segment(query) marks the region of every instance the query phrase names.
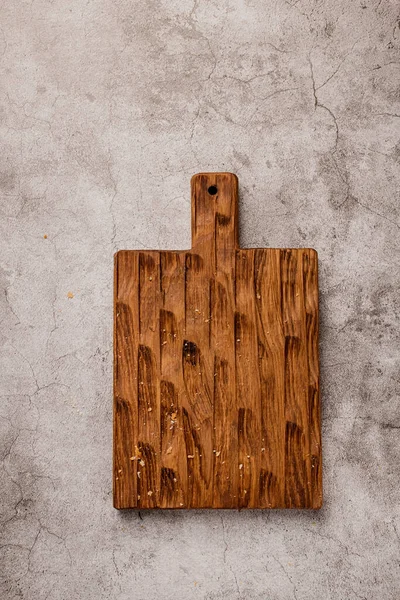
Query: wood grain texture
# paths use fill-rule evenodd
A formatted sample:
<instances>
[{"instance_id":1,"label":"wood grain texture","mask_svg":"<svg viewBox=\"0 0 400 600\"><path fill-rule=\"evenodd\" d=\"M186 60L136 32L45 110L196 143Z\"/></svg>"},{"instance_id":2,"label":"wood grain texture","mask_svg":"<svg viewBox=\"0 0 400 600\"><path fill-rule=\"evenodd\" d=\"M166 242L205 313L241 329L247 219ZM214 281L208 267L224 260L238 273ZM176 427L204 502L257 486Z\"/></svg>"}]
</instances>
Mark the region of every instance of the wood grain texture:
<instances>
[{"instance_id":1,"label":"wood grain texture","mask_svg":"<svg viewBox=\"0 0 400 600\"><path fill-rule=\"evenodd\" d=\"M188 251L119 251L115 257L114 347L114 507L120 508L321 508L322 486L318 342L318 281L316 252L311 249L240 249L238 245L238 183L235 175L227 173L203 173L192 177L192 248Z\"/></svg>"}]
</instances>

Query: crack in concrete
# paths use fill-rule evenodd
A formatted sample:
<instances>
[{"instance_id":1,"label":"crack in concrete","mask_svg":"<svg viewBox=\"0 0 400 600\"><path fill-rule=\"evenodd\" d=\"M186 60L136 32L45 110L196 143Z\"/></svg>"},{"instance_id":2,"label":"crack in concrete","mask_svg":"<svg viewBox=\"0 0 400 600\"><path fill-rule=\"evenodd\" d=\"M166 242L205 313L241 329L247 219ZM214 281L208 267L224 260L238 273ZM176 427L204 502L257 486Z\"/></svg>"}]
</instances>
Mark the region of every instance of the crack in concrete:
<instances>
[{"instance_id":1,"label":"crack in concrete","mask_svg":"<svg viewBox=\"0 0 400 600\"><path fill-rule=\"evenodd\" d=\"M227 558L228 546L226 535L225 526L224 520L222 515L220 515L220 518L222 526L222 535L224 544L223 561L225 565L227 565L234 579L237 593L238 595L238 600L240 600L241 596L240 588L238 582L236 574L231 564L227 562Z\"/></svg>"},{"instance_id":2,"label":"crack in concrete","mask_svg":"<svg viewBox=\"0 0 400 600\"><path fill-rule=\"evenodd\" d=\"M284 567L282 562L275 556L272 556L273 560L275 560L281 568L285 575L287 579L291 585L293 589L293 596L294 600L298 600L296 586L293 582L287 571Z\"/></svg>"},{"instance_id":3,"label":"crack in concrete","mask_svg":"<svg viewBox=\"0 0 400 600\"><path fill-rule=\"evenodd\" d=\"M333 154L336 152L339 140L339 128L336 117L330 108L320 102L316 93L318 88L316 86L312 62L309 55L308 58L311 74L314 103L315 111L318 107L324 110L330 115L334 122L336 135L335 136L335 143L333 149L330 150Z\"/></svg>"}]
</instances>

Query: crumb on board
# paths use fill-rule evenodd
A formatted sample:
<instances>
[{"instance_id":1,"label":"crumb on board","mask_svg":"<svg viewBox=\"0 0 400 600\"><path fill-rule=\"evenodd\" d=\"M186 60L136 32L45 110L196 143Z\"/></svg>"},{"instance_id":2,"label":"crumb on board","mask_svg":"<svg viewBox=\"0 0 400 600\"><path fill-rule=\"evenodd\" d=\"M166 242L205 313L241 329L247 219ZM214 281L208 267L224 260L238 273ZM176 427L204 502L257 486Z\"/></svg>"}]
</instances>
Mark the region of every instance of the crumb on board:
<instances>
[{"instance_id":1,"label":"crumb on board","mask_svg":"<svg viewBox=\"0 0 400 600\"><path fill-rule=\"evenodd\" d=\"M48 237L47 234L44 234L43 237L45 239L49 238Z\"/></svg>"},{"instance_id":2,"label":"crumb on board","mask_svg":"<svg viewBox=\"0 0 400 600\"><path fill-rule=\"evenodd\" d=\"M145 466L145 464L144 460L140 460L139 464L143 467Z\"/></svg>"},{"instance_id":3,"label":"crumb on board","mask_svg":"<svg viewBox=\"0 0 400 600\"><path fill-rule=\"evenodd\" d=\"M148 496L152 496L153 492L154 491L150 490L148 492Z\"/></svg>"},{"instance_id":4,"label":"crumb on board","mask_svg":"<svg viewBox=\"0 0 400 600\"><path fill-rule=\"evenodd\" d=\"M194 457L194 455L187 455L188 460L189 459L193 459Z\"/></svg>"},{"instance_id":5,"label":"crumb on board","mask_svg":"<svg viewBox=\"0 0 400 600\"><path fill-rule=\"evenodd\" d=\"M172 452L172 446L169 446L166 451L166 454L171 454Z\"/></svg>"},{"instance_id":6,"label":"crumb on board","mask_svg":"<svg viewBox=\"0 0 400 600\"><path fill-rule=\"evenodd\" d=\"M70 290L67 294L68 299L70 299L74 298L74 295Z\"/></svg>"},{"instance_id":7,"label":"crumb on board","mask_svg":"<svg viewBox=\"0 0 400 600\"><path fill-rule=\"evenodd\" d=\"M150 412L152 411L152 407L150 407L147 409L149 413Z\"/></svg>"},{"instance_id":8,"label":"crumb on board","mask_svg":"<svg viewBox=\"0 0 400 600\"><path fill-rule=\"evenodd\" d=\"M243 464L241 463L240 462L239 467L240 470L243 469Z\"/></svg>"},{"instance_id":9,"label":"crumb on board","mask_svg":"<svg viewBox=\"0 0 400 600\"><path fill-rule=\"evenodd\" d=\"M137 459L141 458L142 454L140 450L136 444L135 447L135 458Z\"/></svg>"}]
</instances>

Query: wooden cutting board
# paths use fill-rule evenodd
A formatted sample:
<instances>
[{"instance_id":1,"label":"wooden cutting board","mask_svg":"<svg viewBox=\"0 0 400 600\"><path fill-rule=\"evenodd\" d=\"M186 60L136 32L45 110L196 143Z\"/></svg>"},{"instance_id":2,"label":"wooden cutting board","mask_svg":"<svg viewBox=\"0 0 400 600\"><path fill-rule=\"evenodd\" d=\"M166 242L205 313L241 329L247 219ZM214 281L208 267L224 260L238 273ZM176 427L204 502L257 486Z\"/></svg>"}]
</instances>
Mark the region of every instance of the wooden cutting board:
<instances>
[{"instance_id":1,"label":"wooden cutting board","mask_svg":"<svg viewBox=\"0 0 400 600\"><path fill-rule=\"evenodd\" d=\"M192 249L187 251L119 251L115 257L114 402L114 506L118 508L320 508L322 501L322 486L319 390L317 255L313 249L241 249L238 245L238 179L231 173L201 173L192 177Z\"/></svg>"}]
</instances>

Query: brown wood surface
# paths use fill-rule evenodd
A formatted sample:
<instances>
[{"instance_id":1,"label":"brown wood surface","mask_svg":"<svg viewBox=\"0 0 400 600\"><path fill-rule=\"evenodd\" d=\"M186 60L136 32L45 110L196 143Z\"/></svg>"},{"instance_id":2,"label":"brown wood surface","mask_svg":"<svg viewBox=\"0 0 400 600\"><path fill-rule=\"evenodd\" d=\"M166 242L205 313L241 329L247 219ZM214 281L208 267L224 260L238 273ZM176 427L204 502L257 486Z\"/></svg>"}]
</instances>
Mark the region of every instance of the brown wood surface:
<instances>
[{"instance_id":1,"label":"brown wood surface","mask_svg":"<svg viewBox=\"0 0 400 600\"><path fill-rule=\"evenodd\" d=\"M227 173L203 173L192 177L192 249L187 251L119 251L115 257L114 397L114 506L118 508L320 508L322 501L321 442L319 396L317 255L313 249L239 249L238 244L238 182L235 175ZM209 193L212 185L218 193Z\"/></svg>"}]
</instances>

